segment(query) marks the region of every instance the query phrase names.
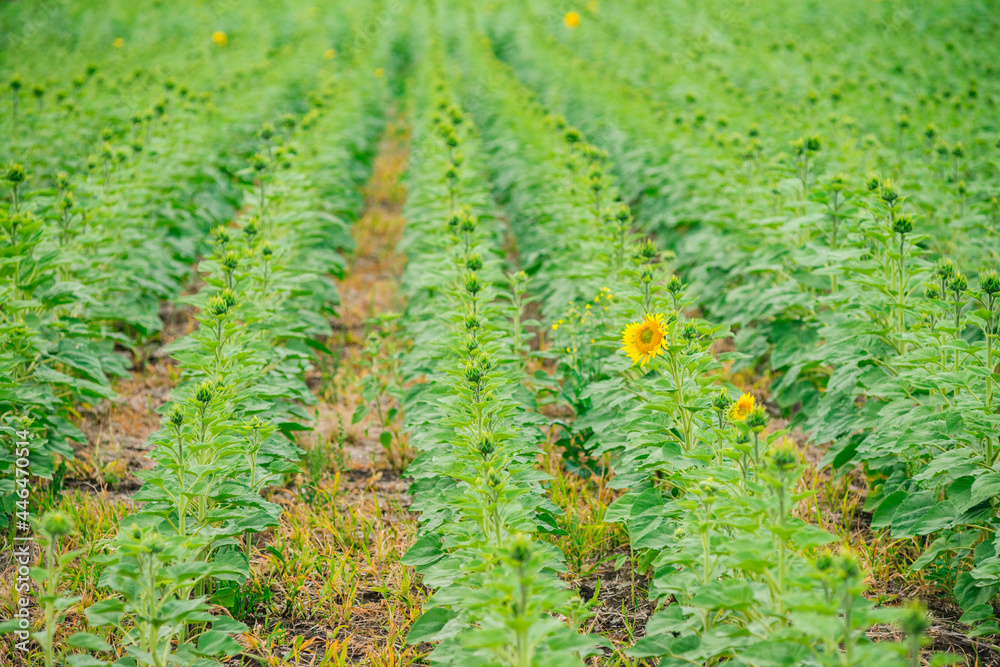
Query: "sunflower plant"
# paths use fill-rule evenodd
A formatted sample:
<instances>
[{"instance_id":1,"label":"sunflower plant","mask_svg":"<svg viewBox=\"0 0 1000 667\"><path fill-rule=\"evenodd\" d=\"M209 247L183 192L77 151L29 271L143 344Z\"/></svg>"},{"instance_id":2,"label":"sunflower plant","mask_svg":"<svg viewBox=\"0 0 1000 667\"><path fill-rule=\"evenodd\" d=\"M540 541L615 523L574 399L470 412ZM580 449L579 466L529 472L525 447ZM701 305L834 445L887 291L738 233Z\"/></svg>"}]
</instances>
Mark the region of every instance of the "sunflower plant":
<instances>
[{"instance_id":1,"label":"sunflower plant","mask_svg":"<svg viewBox=\"0 0 1000 667\"><path fill-rule=\"evenodd\" d=\"M484 660L513 665L576 664L593 651L595 640L576 631L585 611L554 574L563 570L562 555L552 545L538 540L535 534L557 532L554 516L559 510L545 497L541 483L549 477L533 468L540 435L528 394L523 387L520 355L510 355L509 302L496 287L507 283L499 267L496 222L470 207L455 225L450 222L465 200L475 201L484 184L469 178L457 181L453 199L446 187L451 152L460 149L470 167L478 162L478 138L466 121L456 128L453 113L440 122L451 123L451 133L425 125L437 137L415 173L424 177L411 183L413 198L408 216L412 221L405 246L412 249L404 283L416 290L405 319L418 338L433 330L435 340L422 355L410 358L406 373L430 374L430 380L406 395L405 420L421 453L409 468L422 525L418 538L402 561L415 567L435 592L407 636L409 642L437 641L431 660L444 661ZM437 188L448 196L424 199L423 192ZM448 85L442 80L437 93L447 95ZM439 98L438 108L449 109L450 101ZM555 620L553 612L570 619L569 623ZM426 291L427 283L448 287ZM434 246L436 254L414 251ZM447 242L438 245L443 225Z\"/></svg>"}]
</instances>

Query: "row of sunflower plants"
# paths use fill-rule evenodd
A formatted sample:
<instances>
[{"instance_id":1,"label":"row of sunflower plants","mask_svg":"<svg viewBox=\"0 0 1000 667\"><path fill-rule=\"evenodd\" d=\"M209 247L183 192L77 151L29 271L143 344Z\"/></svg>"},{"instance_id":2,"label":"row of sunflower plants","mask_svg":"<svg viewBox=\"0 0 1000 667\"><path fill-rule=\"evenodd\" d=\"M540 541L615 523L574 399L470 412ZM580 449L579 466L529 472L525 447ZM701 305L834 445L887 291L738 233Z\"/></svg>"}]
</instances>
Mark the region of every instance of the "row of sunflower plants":
<instances>
[{"instance_id":1,"label":"row of sunflower plants","mask_svg":"<svg viewBox=\"0 0 1000 667\"><path fill-rule=\"evenodd\" d=\"M115 184L109 188L93 184L87 174L33 174L19 163L11 163L3 173L11 203L2 214L7 260L3 268L9 279L4 294L4 339L12 353L5 361L5 372L12 380L0 407L6 436L15 428L30 431L28 459L33 476L49 479L60 475L65 460L74 458L70 442L83 442L83 435L72 419L79 418L78 407L114 397L111 379L128 374L128 358L116 352L116 344L133 350L133 366L141 368L149 339L161 328L160 299L179 294L189 269L181 254L164 253L157 243L167 245L172 228L192 233L231 210L233 194L229 188L212 189L204 198L204 209L189 201L194 184L201 180L200 173L175 187L164 189L158 178L182 161L165 149L160 162L135 154L116 168ZM2 462L11 474L4 474L3 523L14 509L13 458L5 448ZM163 124L164 148L185 136L188 124L205 124L203 116L181 122ZM150 227L147 220L154 215L159 224Z\"/></svg>"},{"instance_id":2,"label":"row of sunflower plants","mask_svg":"<svg viewBox=\"0 0 1000 667\"><path fill-rule=\"evenodd\" d=\"M996 287L992 268L967 278L947 254L966 267L991 263L988 246L969 242L969 233L990 233L989 199L971 197L966 211L954 199L968 194L954 189L959 178L981 183L995 172L988 155L993 146L972 134L984 125L979 91L956 105L939 93L921 101L921 115L936 120L924 129L929 148L916 142L886 150L872 163L887 166L897 178L869 175L852 179L837 175L801 183L816 210L805 231L795 231L792 238L813 238L811 263L796 257L798 265L816 268L827 278L817 281L801 271L790 274L801 284L788 289L790 280L762 293L752 280L731 293L729 311L739 306L745 324L771 319L770 367L787 371L774 387L785 405L803 403L802 417L820 442L833 442L825 461L837 468L863 462L872 487L864 509L873 512L872 528L890 528L895 539L936 537L912 567L949 586L979 634L998 631L988 603L997 593L997 582L991 575L997 552L990 546L992 506L996 493L990 486L995 422L993 363ZM949 169L941 168L934 140L941 141L942 128L962 133L967 149L956 143L948 153ZM799 164L823 155L819 139L802 141ZM745 304L757 293L769 307L779 304L779 310L746 312ZM853 128L849 122L836 149L844 156ZM904 197L897 182L912 183L917 196ZM791 313L774 290L790 294ZM910 123L897 122L902 138ZM743 348L755 349L754 340L745 338ZM763 264L753 256L746 264ZM909 96L922 96L918 86Z\"/></svg>"},{"instance_id":3,"label":"row of sunflower plants","mask_svg":"<svg viewBox=\"0 0 1000 667\"><path fill-rule=\"evenodd\" d=\"M581 333L603 362L587 382L582 394L593 402L573 406L579 414L573 427L588 430L592 454L611 453L615 486L626 491L607 511L605 521L625 523L639 572L652 570L651 597L664 603L629 654L638 658L656 657L678 664L714 664L735 658L746 664L770 664L776 657L799 664L863 664L875 659L895 660L902 665L919 659L920 635L928 625L921 610L874 609L863 597L863 573L854 554L816 550L836 538L794 517L791 511L804 496L797 484L802 468L798 452L782 431L767 433L768 415L749 393L734 401L729 390L715 385L720 360L710 347L729 330L688 316L692 304L681 281L667 269L664 256L648 241L638 242L631 230L627 207L618 204L606 218L627 220L619 227L611 223L592 246L581 242L573 250L590 249L580 264L599 268L621 298L609 303L610 318L602 322L585 303L576 304L586 315L552 322L570 345L559 345L563 383L572 383ZM503 172L527 173L524 184L532 183L530 165L546 153L551 175L564 171L563 182L572 184L578 166L565 158L575 150L588 154L578 130L522 110L520 142L513 131L497 132L497 145L522 149L504 154ZM912 638L906 647L870 643L863 633L871 624L899 619ZM546 200L549 210L533 207L523 212L524 218L565 215L582 184L553 188ZM512 95L506 109L493 113L493 132L517 110L532 109L525 96ZM622 348L634 365L611 351L616 318L639 317L621 333ZM585 220L586 198L576 199L577 219ZM491 93L513 87L492 77Z\"/></svg>"},{"instance_id":4,"label":"row of sunflower plants","mask_svg":"<svg viewBox=\"0 0 1000 667\"><path fill-rule=\"evenodd\" d=\"M680 256L680 267L703 307L715 317L740 326L738 342L749 363L767 355L772 369L798 373L800 341L815 339L813 298L836 284L839 265L853 254L836 230L855 210L843 207L845 187L859 189L871 168L889 172L916 193L914 202L927 213L924 228L929 246L975 267L992 260L988 246L964 241L970 233L990 233L992 202L985 187L996 171L995 137L990 139L989 99L996 91L970 84L969 95L933 90L929 76L908 77L896 72L897 55L884 53L873 33L860 32L867 48L887 62L872 71L890 71L902 90L877 99L878 113L867 113L868 97L844 93L873 83L864 71L854 81L842 82L797 54L789 55L811 86L843 90L818 97L803 84L781 94L792 101L778 108L757 101L751 75L738 70L742 63L794 66L776 55L754 51L753 44L737 39L713 59L687 61L668 50L649 67L635 68L635 59L648 52L661 53L662 34L648 35L640 26L657 24L637 20L639 7L591 15L576 32L565 30L552 7L537 11L532 37L510 31L502 22L491 24L498 52L519 65L518 72L561 107L616 158L616 170L644 228L657 231ZM908 139L902 163L894 146L898 124L891 110L911 106L908 128L924 124L926 140ZM777 393L783 407L817 399L808 388L790 382ZM946 171L926 145L948 140ZM851 20L864 26L867 12L881 12L866 5L852 8ZM746 18L741 14L723 29L739 34ZM547 62L574 64L563 71L538 66L540 56ZM865 148L863 137L884 137L874 148ZM869 125L860 129L852 114L861 114ZM602 54L601 65L582 56ZM977 59L976 67L989 67L987 59ZM743 112L746 107L760 110L759 116ZM689 33L678 28L677 40Z\"/></svg>"},{"instance_id":5,"label":"row of sunflower plants","mask_svg":"<svg viewBox=\"0 0 1000 667\"><path fill-rule=\"evenodd\" d=\"M954 198L967 194L954 189L959 178L982 182L991 177L990 142L974 138L984 122L977 94L956 105L939 93L921 102L921 114L937 120L925 132L929 144L944 131L970 139L965 150L957 143L947 155L953 169L944 169L927 148L911 141L906 147L864 152L855 146L853 123L833 123L836 144L810 136L791 144L791 155L776 155L770 166L761 160L760 145L752 158L736 154L731 173L745 182L731 197L734 215L701 215L716 227L703 233L686 231L676 246L681 258L699 266L687 274L713 294L696 291L697 302L715 316L731 314L742 327L736 342L751 360L766 353L772 371L786 371L772 387L782 407L799 406L798 416L821 442L833 442L826 462L838 467L864 462L872 489L864 509L874 512L873 529L890 528L896 538L932 536L938 539L912 566L951 586L970 623L982 623L978 633L996 632L988 603L998 590L990 573L996 554L992 548L990 464L996 408L992 406L995 303L992 269L967 279L947 257L934 269L934 255L953 254L960 265L976 267L991 261L987 246L969 242L969 232L989 233L989 200L971 197L967 218ZM817 163L858 170L864 165L883 165L917 191L904 208L896 178L857 174L853 178L837 175L816 178ZM781 178L782 161L789 161L788 181L769 198L761 192L768 170ZM741 253L712 261L708 256L721 244L734 243ZM765 289L753 274L769 277L780 260L784 277ZM712 165L704 156L684 154L686 163ZM790 199L785 186L798 179L801 194ZM705 126L703 142L723 135ZM578 109L597 110L591 95ZM611 107L625 96L603 96ZM759 126L750 128L753 138L761 136ZM729 147L720 141L719 160ZM970 464L954 467L956 459Z\"/></svg>"},{"instance_id":6,"label":"row of sunflower plants","mask_svg":"<svg viewBox=\"0 0 1000 667\"><path fill-rule=\"evenodd\" d=\"M278 27L268 22L244 25L240 39L220 45L211 42L211 31L199 34L190 27L230 22L224 7L193 5L169 11L154 7L156 21L145 20L142 10L127 2L111 2L98 10L84 2L72 0L62 4L56 17L52 5L17 6L5 12L4 48L0 49L0 68L5 72L0 132L7 140L0 149L0 158L23 162L30 172L83 171L90 157L99 158L103 141L92 140L108 127L122 138L112 142L113 149L128 149L131 143L145 143L165 115L173 115L176 107L206 105L220 116L220 122L244 124L260 106L271 107L270 97L284 92L285 84L280 78L262 77L263 68L275 68L292 75L289 62L276 52L265 53L258 45L273 38ZM68 16L81 37L66 40ZM246 94L253 87L257 96L251 103Z\"/></svg>"},{"instance_id":7,"label":"row of sunflower plants","mask_svg":"<svg viewBox=\"0 0 1000 667\"><path fill-rule=\"evenodd\" d=\"M530 300L537 300L545 323L538 332L538 347L551 347L549 357L568 362L558 373L561 382L553 384L546 373L538 370L531 379L540 400L569 405L576 415L587 411L590 402L581 395L595 374L600 374L600 359L607 353L594 331L600 328L608 315L621 270L628 266L632 242L632 219L628 207L621 202L606 153L583 139L582 133L559 116L548 114L514 77L511 71L483 46L483 36L461 23L459 33L468 35L461 60L465 66L466 98L483 130L495 198L504 206L512 236L516 241L520 266L531 279ZM559 442L568 446L575 436L567 423L561 424L568 432ZM572 458L587 453L566 451L564 455ZM532 353L544 358L545 352Z\"/></svg>"},{"instance_id":8,"label":"row of sunflower plants","mask_svg":"<svg viewBox=\"0 0 1000 667\"><path fill-rule=\"evenodd\" d=\"M296 468L300 453L293 434L310 427L303 406L315 401L304 380L314 350L324 348L316 339L330 333L326 319L338 298L331 277L343 270L343 260L335 251L351 240L341 214L356 210L360 171L354 162L369 157L379 128L380 86L364 78L347 74L332 79L315 99L322 104L301 117L286 117L286 134L260 133L256 151L247 159L244 213L233 223L212 229L211 252L198 263L205 285L196 295L181 299L198 310L198 329L168 347L181 368L181 381L164 410L163 427L150 437L155 468L138 474L144 485L133 498L145 504L120 524L117 537L102 545L100 586L112 595L86 609L86 617L97 633L81 633L68 639L68 646L88 650L67 657L73 666L107 664L93 654L125 652L116 665L219 664L210 659L242 651L231 635L247 629L237 620L211 613L212 603L225 604L228 591L247 579L253 534L277 524L281 509L261 496ZM58 597L44 631L35 635L50 662L55 653L53 625L75 599ZM57 512L41 519L40 530L51 541L73 530L65 516ZM55 564L49 553L48 572L35 578L55 592L59 568L78 554L62 555ZM308 175L317 169L331 174L330 182L318 187ZM330 98L333 87L351 92Z\"/></svg>"},{"instance_id":9,"label":"row of sunflower plants","mask_svg":"<svg viewBox=\"0 0 1000 667\"><path fill-rule=\"evenodd\" d=\"M817 491L802 488L802 455L785 430L769 428L770 416L751 393L736 398L727 382L717 386L719 359L710 346L725 330L688 316L693 302L676 276L671 274L646 242L635 253L641 279L626 278L620 313L638 319L623 328L621 352L631 358L631 366L620 357L606 361L609 379L593 384L594 409L586 418L602 423L601 436L623 443L612 459L616 474L613 485L627 490L606 512L605 521L625 523L640 572L650 572L649 596L661 604L646 626L646 634L628 653L634 657L658 657L670 664L809 664L813 665L920 664L920 636L930 624L921 608L878 608L865 597L865 574L856 555L844 547L835 552L825 547L838 538L794 516L795 505ZM873 624L898 622L909 638L907 645L871 642L865 633Z\"/></svg>"},{"instance_id":10,"label":"row of sunflower plants","mask_svg":"<svg viewBox=\"0 0 1000 667\"><path fill-rule=\"evenodd\" d=\"M741 325L742 347L755 357L766 355L772 369L785 371L786 380L775 392L784 407L817 398L810 388L790 381L800 373L817 376L817 368L803 365L797 354L803 340L817 341L815 331L826 315L815 308L816 298L828 291L836 292L845 265L862 250L844 227L865 214L850 195L864 190L868 172L875 168L908 189L912 210L918 214L922 245L938 256L950 256L962 266L996 265L988 244L973 243L975 236L994 234L989 183L997 174L996 137L989 138L993 121L988 110L997 88L970 81L967 88L939 87L937 69L954 60L963 60L966 71L987 75L992 62L972 46L936 55L887 53L881 49L882 37L865 30L859 36L874 65L845 80L803 60L793 65L809 69L809 90L794 88L782 93L800 107L748 119L743 131L755 135L756 153L750 163L738 145L742 135L732 133L732 144L722 140L715 156L732 164L727 174L738 174L745 183L728 187L728 196L713 198L721 225L685 235L681 245L695 270L687 272L693 284L705 285L709 294L721 279L736 287L725 300L699 299L712 313ZM862 4L850 8L849 21L860 26L882 14L881 9ZM882 95L857 94L876 86L872 72L892 72L892 87ZM719 243L740 248L720 263L709 256ZM738 104L754 91L730 87L721 97ZM778 190L772 198L753 194L772 182ZM697 179L719 193L727 184ZM780 262L787 278L765 269ZM794 180L801 180L801 193L794 197ZM744 304L751 300L758 304L747 314ZM807 49L823 49L821 43L807 45ZM713 134L724 139L724 127ZM762 279L774 283L762 290ZM743 266L750 267L758 276L749 275ZM920 68L908 69L915 60Z\"/></svg>"},{"instance_id":11,"label":"row of sunflower plants","mask_svg":"<svg viewBox=\"0 0 1000 667\"><path fill-rule=\"evenodd\" d=\"M549 477L534 468L541 433L532 398L519 381L524 372L511 346L512 302L520 289L510 283L524 280L503 275L503 225L489 215L489 190L483 179L481 145L471 118L453 102L456 98L443 74L428 65L423 80L440 82L416 92L415 151L411 160L405 246L408 262L403 282L410 300L405 321L415 344L403 363L407 378L424 380L408 391L403 407L412 445L421 452L408 468L422 525L415 544L403 558L435 592L407 637L410 642L438 641L428 660L436 664L457 664L470 660L519 666L580 664L600 641L578 633L586 607L555 575L564 569L560 552L535 536L555 530L554 514L559 511L545 496L541 483ZM433 55L440 47L431 42L426 52Z\"/></svg>"},{"instance_id":12,"label":"row of sunflower plants","mask_svg":"<svg viewBox=\"0 0 1000 667\"><path fill-rule=\"evenodd\" d=\"M73 454L72 443L84 441L76 422L87 407L114 396L112 379L127 374L128 367L141 372L163 329L161 305L181 293L211 227L231 218L241 196L228 174L237 170L229 156L244 139L214 130L218 121L242 127L262 109L276 109L305 73L293 57L272 64L274 75L265 82L240 81L217 94L216 102L193 90L197 77L188 86L160 73L141 70L97 82L97 66L87 66L79 94L91 102L85 118L66 118L42 105L21 119L35 129L11 144L24 150L26 168L16 161L3 170L10 205L3 215L8 258L5 269L12 277L5 299L4 337L13 353L5 362L13 383L0 404L6 443L14 443L14 429L28 429L31 474L54 481L49 490L55 492ZM45 128L61 128L61 136L78 136L66 126L89 127L92 122L99 127L83 146L64 146L55 159L42 140ZM16 507L12 451L3 451L3 524ZM260 134L288 133L290 118L281 118ZM82 152L95 147L99 150L86 158ZM256 106L244 103L252 91ZM121 108L139 108L128 117ZM122 348L131 352L131 362L120 352Z\"/></svg>"},{"instance_id":13,"label":"row of sunflower plants","mask_svg":"<svg viewBox=\"0 0 1000 667\"><path fill-rule=\"evenodd\" d=\"M974 634L1000 633L990 602L1000 589L995 572L999 561L994 543L994 507L1000 494L995 467L998 444L996 344L1000 279L993 268L968 277L949 257L934 259L927 247L922 220L894 180L872 174L866 192L853 197L856 206L867 213L859 222L845 225L849 243L859 248L856 258L844 265L846 276L836 297L836 316L822 319L819 334L826 343L803 356L807 363L833 367L828 384L807 424L821 441L832 443L824 461L839 470L862 463L871 487L863 509L872 513L871 528L890 530L892 538L930 540L917 545L922 554L910 566L950 589L965 612L963 622L978 626Z\"/></svg>"}]
</instances>

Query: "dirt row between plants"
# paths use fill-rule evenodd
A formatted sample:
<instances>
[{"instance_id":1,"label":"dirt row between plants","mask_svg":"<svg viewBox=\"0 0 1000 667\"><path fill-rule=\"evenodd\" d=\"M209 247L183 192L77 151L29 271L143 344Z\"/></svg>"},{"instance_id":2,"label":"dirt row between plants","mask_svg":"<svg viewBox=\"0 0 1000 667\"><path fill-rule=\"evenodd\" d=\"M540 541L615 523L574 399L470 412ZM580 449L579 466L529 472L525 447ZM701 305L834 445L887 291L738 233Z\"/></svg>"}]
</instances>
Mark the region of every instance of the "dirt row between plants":
<instances>
[{"instance_id":1,"label":"dirt row between plants","mask_svg":"<svg viewBox=\"0 0 1000 667\"><path fill-rule=\"evenodd\" d=\"M407 629L420 614L426 591L411 580L409 570L398 561L416 536L416 518L408 510L407 484L397 472L405 461L394 460L380 442L382 429L376 406L361 395L366 378L371 372L371 350L383 360L399 349L370 345L368 338L377 328L373 320L406 307L398 289L406 258L396 250L406 224L401 212L407 195L401 179L408 160L409 130L405 119L391 112L365 191L364 211L352 228L355 245L345 276L338 284L341 300L327 345L332 354L323 354L307 381L318 399L316 428L299 441L307 453L294 483L273 493L271 499L285 508L280 527L270 532L252 564L255 582L250 585L246 623L252 628L244 644L250 653L263 657L266 664L312 665L328 659L366 664L395 665L410 662L420 654L404 643ZM353 416L361 403L368 403L369 413L354 424ZM383 415L391 407L391 398L381 404ZM262 592L253 597L253 586Z\"/></svg>"}]
</instances>

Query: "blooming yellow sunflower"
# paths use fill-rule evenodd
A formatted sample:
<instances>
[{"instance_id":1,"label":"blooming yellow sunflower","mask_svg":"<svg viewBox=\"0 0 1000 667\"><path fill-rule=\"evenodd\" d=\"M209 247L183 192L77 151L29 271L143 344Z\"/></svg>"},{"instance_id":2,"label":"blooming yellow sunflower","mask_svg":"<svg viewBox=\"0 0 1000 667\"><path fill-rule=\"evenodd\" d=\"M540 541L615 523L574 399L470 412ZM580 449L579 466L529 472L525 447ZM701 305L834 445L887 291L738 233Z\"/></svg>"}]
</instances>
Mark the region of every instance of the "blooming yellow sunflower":
<instances>
[{"instance_id":1,"label":"blooming yellow sunflower","mask_svg":"<svg viewBox=\"0 0 1000 667\"><path fill-rule=\"evenodd\" d=\"M662 353L666 343L667 326L663 320L663 314L647 314L641 322L629 323L622 334L623 349L635 363L643 365L654 357Z\"/></svg>"},{"instance_id":2,"label":"blooming yellow sunflower","mask_svg":"<svg viewBox=\"0 0 1000 667\"><path fill-rule=\"evenodd\" d=\"M731 421L745 421L749 415L753 410L755 406L755 398L753 394L749 393L744 393L736 402L732 403L729 409L729 417Z\"/></svg>"},{"instance_id":3,"label":"blooming yellow sunflower","mask_svg":"<svg viewBox=\"0 0 1000 667\"><path fill-rule=\"evenodd\" d=\"M226 33L221 31L217 31L212 34L212 39L214 43L218 46L222 47L227 46L228 42L228 37Z\"/></svg>"},{"instance_id":4,"label":"blooming yellow sunflower","mask_svg":"<svg viewBox=\"0 0 1000 667\"><path fill-rule=\"evenodd\" d=\"M569 28L574 29L578 27L580 23L580 16L578 12L574 11L569 11L564 17L564 24Z\"/></svg>"}]
</instances>

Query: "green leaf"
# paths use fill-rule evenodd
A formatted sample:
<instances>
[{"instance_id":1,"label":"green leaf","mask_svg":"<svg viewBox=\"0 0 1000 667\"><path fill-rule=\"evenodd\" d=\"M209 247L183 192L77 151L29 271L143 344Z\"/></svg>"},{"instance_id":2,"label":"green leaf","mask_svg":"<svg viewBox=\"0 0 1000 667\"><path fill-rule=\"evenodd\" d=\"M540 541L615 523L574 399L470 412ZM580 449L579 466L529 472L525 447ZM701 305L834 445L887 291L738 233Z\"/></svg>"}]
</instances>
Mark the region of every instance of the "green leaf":
<instances>
[{"instance_id":1,"label":"green leaf","mask_svg":"<svg viewBox=\"0 0 1000 667\"><path fill-rule=\"evenodd\" d=\"M670 634L665 635L647 636L637 641L633 648L625 652L627 656L635 658L647 658L683 654L697 649L701 644L701 638L696 635L684 635L677 637Z\"/></svg>"},{"instance_id":2,"label":"green leaf","mask_svg":"<svg viewBox=\"0 0 1000 667\"><path fill-rule=\"evenodd\" d=\"M833 458L831 465L834 469L838 469L851 462L858 450L861 440L859 439L853 439L840 449Z\"/></svg>"},{"instance_id":3,"label":"green leaf","mask_svg":"<svg viewBox=\"0 0 1000 667\"><path fill-rule=\"evenodd\" d=\"M96 603L85 610L85 614L91 626L117 625L125 611L125 606L122 600L115 598L109 598Z\"/></svg>"},{"instance_id":4,"label":"green leaf","mask_svg":"<svg viewBox=\"0 0 1000 667\"><path fill-rule=\"evenodd\" d=\"M91 633L82 632L76 633L69 637L68 642L71 647L87 649L92 651L105 652L113 650L111 645L100 637Z\"/></svg>"},{"instance_id":5,"label":"green leaf","mask_svg":"<svg viewBox=\"0 0 1000 667\"><path fill-rule=\"evenodd\" d=\"M972 486L971 490L970 505L974 505L983 500L1000 496L1000 472L992 472L977 477Z\"/></svg>"},{"instance_id":6,"label":"green leaf","mask_svg":"<svg viewBox=\"0 0 1000 667\"><path fill-rule=\"evenodd\" d=\"M0 634L7 634L22 630L19 619L12 619L6 621L0 622Z\"/></svg>"},{"instance_id":7,"label":"green leaf","mask_svg":"<svg viewBox=\"0 0 1000 667\"><path fill-rule=\"evenodd\" d=\"M450 621L458 617L458 613L438 606L425 612L411 627L406 638L407 643L416 644L438 640L437 636Z\"/></svg>"},{"instance_id":8,"label":"green leaf","mask_svg":"<svg viewBox=\"0 0 1000 667\"><path fill-rule=\"evenodd\" d=\"M368 413L368 407L366 403L362 403L357 406L352 415L351 422L352 424L356 424L360 422Z\"/></svg>"},{"instance_id":9,"label":"green leaf","mask_svg":"<svg viewBox=\"0 0 1000 667\"><path fill-rule=\"evenodd\" d=\"M241 645L234 640L228 633L219 631L214 629L204 632L199 638L196 652L204 656L234 655L242 651Z\"/></svg>"},{"instance_id":10,"label":"green leaf","mask_svg":"<svg viewBox=\"0 0 1000 667\"><path fill-rule=\"evenodd\" d=\"M953 592L956 600L963 610L969 610L978 605L985 604L990 600L997 589L995 586L979 587L976 580L968 572L963 572L958 575Z\"/></svg>"},{"instance_id":11,"label":"green leaf","mask_svg":"<svg viewBox=\"0 0 1000 667\"><path fill-rule=\"evenodd\" d=\"M693 606L711 609L728 609L736 611L742 611L748 608L753 601L753 592L746 580L738 579L731 579L727 580L712 581L700 587L694 596L690 599L689 604Z\"/></svg>"},{"instance_id":12,"label":"green leaf","mask_svg":"<svg viewBox=\"0 0 1000 667\"><path fill-rule=\"evenodd\" d=\"M227 616L215 616L212 622L212 629L218 631L229 633L242 633L248 631L248 626L237 620Z\"/></svg>"},{"instance_id":13,"label":"green leaf","mask_svg":"<svg viewBox=\"0 0 1000 667\"><path fill-rule=\"evenodd\" d=\"M324 353L330 355L334 355L333 351L323 343L317 340L310 337L307 337L301 340L304 344L313 349Z\"/></svg>"},{"instance_id":14,"label":"green leaf","mask_svg":"<svg viewBox=\"0 0 1000 667\"><path fill-rule=\"evenodd\" d=\"M875 511L870 524L872 528L883 528L889 526L896 511L903 501L905 501L909 495L906 491L896 491L885 498L879 505Z\"/></svg>"},{"instance_id":15,"label":"green leaf","mask_svg":"<svg viewBox=\"0 0 1000 667\"><path fill-rule=\"evenodd\" d=\"M892 517L892 537L897 538L911 537L917 534L917 526L924 518L937 504L937 494L933 491L927 490L908 495L899 505ZM889 497L894 497L896 493Z\"/></svg>"},{"instance_id":16,"label":"green leaf","mask_svg":"<svg viewBox=\"0 0 1000 667\"><path fill-rule=\"evenodd\" d=\"M283 553L278 549L272 545L266 545L265 550L277 559L283 564L287 565L286 559Z\"/></svg>"},{"instance_id":17,"label":"green leaf","mask_svg":"<svg viewBox=\"0 0 1000 667\"><path fill-rule=\"evenodd\" d=\"M218 551L215 556L214 563L221 565L227 566L228 571L224 573L216 573L215 578L222 581L235 581L240 584L244 582L250 574L248 561L245 554L240 550L234 547L226 547Z\"/></svg>"},{"instance_id":18,"label":"green leaf","mask_svg":"<svg viewBox=\"0 0 1000 667\"><path fill-rule=\"evenodd\" d=\"M66 660L73 667L103 667L108 664L108 663L86 654L77 654L69 656Z\"/></svg>"},{"instance_id":19,"label":"green leaf","mask_svg":"<svg viewBox=\"0 0 1000 667\"><path fill-rule=\"evenodd\" d=\"M433 533L429 533L421 538L410 547L400 560L401 563L412 567L418 567L436 562L445 556L441 546L441 538L437 535Z\"/></svg>"},{"instance_id":20,"label":"green leaf","mask_svg":"<svg viewBox=\"0 0 1000 667\"><path fill-rule=\"evenodd\" d=\"M836 541L838 538L834 535L818 527L803 522L798 525L792 535L791 540L798 549L805 550L812 547L821 546Z\"/></svg>"}]
</instances>

